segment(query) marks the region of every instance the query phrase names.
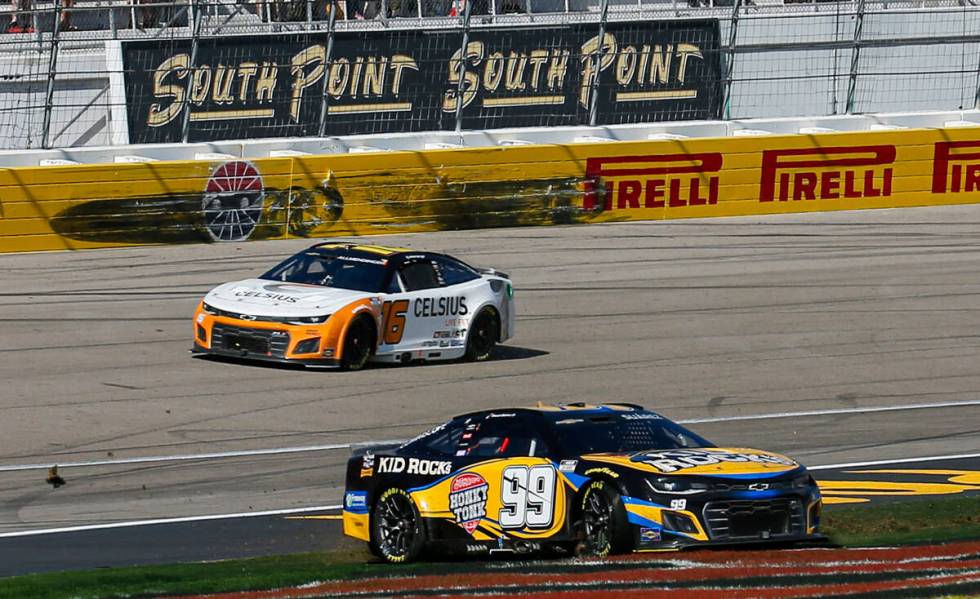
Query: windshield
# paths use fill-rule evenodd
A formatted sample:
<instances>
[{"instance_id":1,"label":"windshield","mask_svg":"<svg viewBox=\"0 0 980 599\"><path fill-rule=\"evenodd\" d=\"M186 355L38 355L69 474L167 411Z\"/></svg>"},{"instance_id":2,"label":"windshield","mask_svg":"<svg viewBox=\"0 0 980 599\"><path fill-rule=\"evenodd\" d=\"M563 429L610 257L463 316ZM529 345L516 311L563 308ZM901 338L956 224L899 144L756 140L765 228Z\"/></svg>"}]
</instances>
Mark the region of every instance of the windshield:
<instances>
[{"instance_id":1,"label":"windshield","mask_svg":"<svg viewBox=\"0 0 980 599\"><path fill-rule=\"evenodd\" d=\"M596 453L625 453L649 450L712 447L712 443L679 425L651 412L634 411L634 412L592 414L588 415L556 414L555 427L556 433L564 447L573 455Z\"/></svg>"},{"instance_id":2,"label":"windshield","mask_svg":"<svg viewBox=\"0 0 980 599\"><path fill-rule=\"evenodd\" d=\"M382 290L387 269L384 261L372 256L368 257L356 255L360 252L343 252L330 253L322 251L312 250L299 253L281 263L261 276L262 279L303 284L307 284L369 292L377 292Z\"/></svg>"}]
</instances>

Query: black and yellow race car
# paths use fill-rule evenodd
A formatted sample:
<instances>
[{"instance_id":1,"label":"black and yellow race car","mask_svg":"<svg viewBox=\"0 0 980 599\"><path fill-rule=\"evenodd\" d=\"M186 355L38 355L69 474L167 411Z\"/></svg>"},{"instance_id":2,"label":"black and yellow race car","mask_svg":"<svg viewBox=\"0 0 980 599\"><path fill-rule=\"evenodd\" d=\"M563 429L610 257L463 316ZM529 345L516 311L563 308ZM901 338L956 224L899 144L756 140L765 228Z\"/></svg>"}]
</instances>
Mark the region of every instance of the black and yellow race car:
<instances>
[{"instance_id":1,"label":"black and yellow race car","mask_svg":"<svg viewBox=\"0 0 980 599\"><path fill-rule=\"evenodd\" d=\"M754 543L787 543L822 540L818 532L822 504L818 487L804 466L782 455L747 448L719 448L694 433L656 413L631 404L569 405L480 411L459 416L397 447L362 452L348 461L343 517L344 534L367 542L375 554L392 563L411 561L428 549L454 554L522 553L552 549L563 555L579 552L600 556L631 551L678 549L691 546Z\"/></svg>"}]
</instances>

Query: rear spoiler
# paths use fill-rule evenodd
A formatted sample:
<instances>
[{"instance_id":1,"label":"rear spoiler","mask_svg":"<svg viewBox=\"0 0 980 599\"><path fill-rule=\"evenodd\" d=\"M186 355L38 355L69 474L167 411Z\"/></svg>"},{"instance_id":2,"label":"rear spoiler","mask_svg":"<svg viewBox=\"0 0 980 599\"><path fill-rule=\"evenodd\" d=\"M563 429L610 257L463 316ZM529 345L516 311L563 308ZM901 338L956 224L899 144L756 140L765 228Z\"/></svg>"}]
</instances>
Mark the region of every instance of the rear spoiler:
<instances>
[{"instance_id":1,"label":"rear spoiler","mask_svg":"<svg viewBox=\"0 0 980 599\"><path fill-rule=\"evenodd\" d=\"M387 441L368 443L353 444L350 446L352 457L362 456L366 454L372 454L398 448L406 442L403 440L392 440Z\"/></svg>"},{"instance_id":2,"label":"rear spoiler","mask_svg":"<svg viewBox=\"0 0 980 599\"><path fill-rule=\"evenodd\" d=\"M479 268L479 267L475 269L481 274L484 275L489 275L501 277L509 280L510 276L506 273L498 271L493 268Z\"/></svg>"}]
</instances>

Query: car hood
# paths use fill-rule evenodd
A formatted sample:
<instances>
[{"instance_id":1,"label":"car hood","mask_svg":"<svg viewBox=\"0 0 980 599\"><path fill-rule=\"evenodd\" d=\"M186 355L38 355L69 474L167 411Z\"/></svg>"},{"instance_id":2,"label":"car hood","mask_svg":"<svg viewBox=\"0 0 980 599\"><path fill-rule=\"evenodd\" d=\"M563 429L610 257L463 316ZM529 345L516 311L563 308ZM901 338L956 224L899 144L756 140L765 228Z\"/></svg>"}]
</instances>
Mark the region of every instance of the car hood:
<instances>
[{"instance_id":1,"label":"car hood","mask_svg":"<svg viewBox=\"0 0 980 599\"><path fill-rule=\"evenodd\" d=\"M358 299L376 296L379 294L351 290L304 284L284 283L261 279L249 279L226 283L210 291L204 299L206 303L221 310L259 316L316 316L329 314Z\"/></svg>"},{"instance_id":2,"label":"car hood","mask_svg":"<svg viewBox=\"0 0 980 599\"><path fill-rule=\"evenodd\" d=\"M632 453L614 454L608 453L584 455L582 459L610 464L659 475L690 475L713 476L736 478L765 478L780 475L802 467L795 461L779 454L748 448L700 448L696 449L657 450Z\"/></svg>"}]
</instances>

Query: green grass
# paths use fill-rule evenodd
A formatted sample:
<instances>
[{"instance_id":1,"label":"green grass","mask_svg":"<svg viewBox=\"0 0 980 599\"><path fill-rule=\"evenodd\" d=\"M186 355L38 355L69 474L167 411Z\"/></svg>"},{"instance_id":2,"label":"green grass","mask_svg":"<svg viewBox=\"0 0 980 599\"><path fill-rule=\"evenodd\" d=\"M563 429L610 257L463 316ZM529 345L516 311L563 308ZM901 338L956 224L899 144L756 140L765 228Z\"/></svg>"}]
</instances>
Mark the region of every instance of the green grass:
<instances>
[{"instance_id":1,"label":"green grass","mask_svg":"<svg viewBox=\"0 0 980 599\"><path fill-rule=\"evenodd\" d=\"M195 594L278 588L328 580L399 575L443 570L448 564L391 567L370 562L370 554L359 548L324 552L206 563L120 568L91 571L41 574L0 579L0 599L104 599L149 597L164 594ZM846 546L862 546L923 543L980 538L980 497L951 498L854 506L835 506L825 510L823 531L836 543ZM454 564L454 570L466 564Z\"/></svg>"},{"instance_id":2,"label":"green grass","mask_svg":"<svg viewBox=\"0 0 980 599\"><path fill-rule=\"evenodd\" d=\"M0 579L0 599L75 599L137 597L154 596L162 594L186 594L228 592L252 589L266 589L300 585L314 581L384 575L391 571L382 565L367 563L370 557L367 552L345 551L332 551L217 562L104 569L99 570L31 575Z\"/></svg>"},{"instance_id":3,"label":"green grass","mask_svg":"<svg viewBox=\"0 0 980 599\"><path fill-rule=\"evenodd\" d=\"M875 505L841 506L825 509L822 530L836 543L846 546L866 546L896 544L910 544L973 539L980 539L980 496L970 496L929 500L920 500L885 503Z\"/></svg>"}]
</instances>

